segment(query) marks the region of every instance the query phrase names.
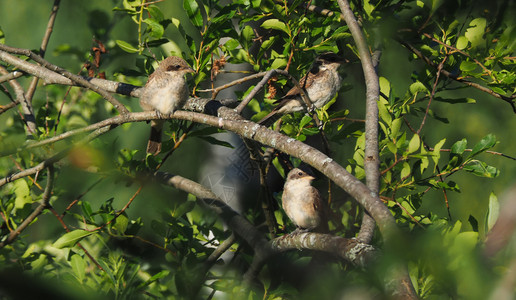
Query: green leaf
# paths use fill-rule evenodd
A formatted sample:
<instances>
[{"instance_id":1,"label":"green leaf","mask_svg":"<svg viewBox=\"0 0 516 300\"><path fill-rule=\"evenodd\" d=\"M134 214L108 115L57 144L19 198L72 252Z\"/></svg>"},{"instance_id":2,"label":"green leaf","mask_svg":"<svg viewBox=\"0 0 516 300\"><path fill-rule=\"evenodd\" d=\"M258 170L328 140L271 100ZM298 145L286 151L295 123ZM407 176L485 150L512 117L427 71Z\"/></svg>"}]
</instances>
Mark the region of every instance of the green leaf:
<instances>
[{"instance_id":1,"label":"green leaf","mask_svg":"<svg viewBox=\"0 0 516 300\"><path fill-rule=\"evenodd\" d=\"M203 20L199 6L196 0L183 0L183 7L187 13L189 18L193 25L197 27L201 27L203 24Z\"/></svg>"},{"instance_id":2,"label":"green leaf","mask_svg":"<svg viewBox=\"0 0 516 300\"><path fill-rule=\"evenodd\" d=\"M451 148L451 153L454 154L463 154L464 150L465 151L467 144L467 140L465 139L460 140L462 141L457 141Z\"/></svg>"},{"instance_id":3,"label":"green leaf","mask_svg":"<svg viewBox=\"0 0 516 300\"><path fill-rule=\"evenodd\" d=\"M390 136L393 140L397 138L399 131L400 128L403 122L403 120L402 118L398 118L394 120L393 119L391 126L391 132Z\"/></svg>"},{"instance_id":4,"label":"green leaf","mask_svg":"<svg viewBox=\"0 0 516 300\"><path fill-rule=\"evenodd\" d=\"M156 39L160 39L163 35L164 33L164 29L162 25L157 21L154 19L150 18L142 20L144 23L148 24L150 32L150 36Z\"/></svg>"},{"instance_id":5,"label":"green leaf","mask_svg":"<svg viewBox=\"0 0 516 300\"><path fill-rule=\"evenodd\" d=\"M147 8L147 9L152 17L154 19L159 22L163 21L164 20L164 16L159 7L155 5L149 5Z\"/></svg>"},{"instance_id":6,"label":"green leaf","mask_svg":"<svg viewBox=\"0 0 516 300\"><path fill-rule=\"evenodd\" d=\"M124 214L120 214L117 218L115 222L114 226L120 234L124 234L125 233L128 226L129 221L127 216Z\"/></svg>"},{"instance_id":7,"label":"green leaf","mask_svg":"<svg viewBox=\"0 0 516 300\"><path fill-rule=\"evenodd\" d=\"M229 39L229 40L225 42L224 47L229 51L236 49L240 44L237 39Z\"/></svg>"},{"instance_id":8,"label":"green leaf","mask_svg":"<svg viewBox=\"0 0 516 300\"><path fill-rule=\"evenodd\" d=\"M465 72L469 72L473 71L477 68L477 64L473 62L469 61L462 61L460 65L460 70L461 70Z\"/></svg>"},{"instance_id":9,"label":"green leaf","mask_svg":"<svg viewBox=\"0 0 516 300\"><path fill-rule=\"evenodd\" d=\"M381 119L390 127L392 122L392 118L390 114L386 105L386 100L380 99L382 100L378 101L379 114Z\"/></svg>"},{"instance_id":10,"label":"green leaf","mask_svg":"<svg viewBox=\"0 0 516 300\"><path fill-rule=\"evenodd\" d=\"M311 127L313 128L304 128L302 129L302 133L306 135L307 136L312 136L318 134L319 134L319 129L315 127Z\"/></svg>"},{"instance_id":11,"label":"green leaf","mask_svg":"<svg viewBox=\"0 0 516 300\"><path fill-rule=\"evenodd\" d=\"M403 163L403 169L402 167L401 173L400 175L402 179L408 177L410 175L411 171L410 165L406 162Z\"/></svg>"},{"instance_id":12,"label":"green leaf","mask_svg":"<svg viewBox=\"0 0 516 300\"><path fill-rule=\"evenodd\" d=\"M287 64L287 59L283 58L284 57L280 57L275 59L274 60L271 65L271 69L279 69L285 67Z\"/></svg>"},{"instance_id":13,"label":"green leaf","mask_svg":"<svg viewBox=\"0 0 516 300\"><path fill-rule=\"evenodd\" d=\"M478 143L473 147L472 151L468 157L468 158L473 157L479 153L491 148L497 143L495 135L491 134L489 134L486 136Z\"/></svg>"},{"instance_id":14,"label":"green leaf","mask_svg":"<svg viewBox=\"0 0 516 300\"><path fill-rule=\"evenodd\" d=\"M92 217L93 211L89 202L83 201L82 200L81 205L80 205L85 218L88 220L92 221L93 220Z\"/></svg>"},{"instance_id":15,"label":"green leaf","mask_svg":"<svg viewBox=\"0 0 516 300\"><path fill-rule=\"evenodd\" d=\"M483 44L484 40L483 35L484 37L487 22L485 18L477 18L473 20L472 20L469 25L470 26L466 31L465 36L471 43L471 47L474 48Z\"/></svg>"},{"instance_id":16,"label":"green leaf","mask_svg":"<svg viewBox=\"0 0 516 300\"><path fill-rule=\"evenodd\" d=\"M460 36L457 41L456 46L459 50L463 50L464 49L468 46L469 40L464 36Z\"/></svg>"},{"instance_id":17,"label":"green leaf","mask_svg":"<svg viewBox=\"0 0 516 300\"><path fill-rule=\"evenodd\" d=\"M299 127L302 128L308 124L312 121L312 118L309 116L305 115L305 117L304 115L300 122Z\"/></svg>"},{"instance_id":18,"label":"green leaf","mask_svg":"<svg viewBox=\"0 0 516 300\"><path fill-rule=\"evenodd\" d=\"M465 103L471 104L475 104L476 102L476 100L472 98L466 97L468 98L449 98L435 97L434 100L436 101L454 104Z\"/></svg>"},{"instance_id":19,"label":"green leaf","mask_svg":"<svg viewBox=\"0 0 516 300\"><path fill-rule=\"evenodd\" d=\"M120 40L116 40L116 44L124 51L130 53L134 53L138 52L138 49L133 46L127 42Z\"/></svg>"},{"instance_id":20,"label":"green leaf","mask_svg":"<svg viewBox=\"0 0 516 300\"><path fill-rule=\"evenodd\" d=\"M492 229L496 222L499 216L500 208L499 202L497 196L493 193L491 193L489 197L489 203L488 210L486 214L486 228L485 232L486 234Z\"/></svg>"},{"instance_id":21,"label":"green leaf","mask_svg":"<svg viewBox=\"0 0 516 300\"><path fill-rule=\"evenodd\" d=\"M446 139L443 139L437 143L434 147L434 149L432 155L432 160L433 160L435 165L434 167L434 171L435 173L435 168L437 167L440 156L440 151L442 147L446 141Z\"/></svg>"},{"instance_id":22,"label":"green leaf","mask_svg":"<svg viewBox=\"0 0 516 300\"><path fill-rule=\"evenodd\" d=\"M186 201L175 208L172 214L173 217L178 218L191 211L192 211L195 206L196 203L193 201Z\"/></svg>"},{"instance_id":23,"label":"green leaf","mask_svg":"<svg viewBox=\"0 0 516 300\"><path fill-rule=\"evenodd\" d=\"M379 77L380 90L381 92L389 97L390 95L391 86L389 81L387 78L383 77Z\"/></svg>"},{"instance_id":24,"label":"green leaf","mask_svg":"<svg viewBox=\"0 0 516 300\"><path fill-rule=\"evenodd\" d=\"M252 27L247 25L247 26L244 27L241 33L241 36L244 48L247 49L249 48L251 42L254 37L254 32L252 28Z\"/></svg>"},{"instance_id":25,"label":"green leaf","mask_svg":"<svg viewBox=\"0 0 516 300\"><path fill-rule=\"evenodd\" d=\"M416 82L411 84L409 88L410 91L412 95L414 95L420 92L428 92L428 90L424 84L419 81Z\"/></svg>"},{"instance_id":26,"label":"green leaf","mask_svg":"<svg viewBox=\"0 0 516 300\"><path fill-rule=\"evenodd\" d=\"M85 270L87 266L86 262L84 260L81 256L75 254L71 256L70 263L70 264L75 277L76 277L80 284L84 282L86 272Z\"/></svg>"},{"instance_id":27,"label":"green leaf","mask_svg":"<svg viewBox=\"0 0 516 300\"><path fill-rule=\"evenodd\" d=\"M94 233L94 232L87 231L79 229L67 233L60 237L52 246L59 249L72 247L78 242L82 239Z\"/></svg>"},{"instance_id":28,"label":"green leaf","mask_svg":"<svg viewBox=\"0 0 516 300\"><path fill-rule=\"evenodd\" d=\"M233 149L234 147L228 142L217 139L211 136L199 136L197 137L211 144L216 145L227 147Z\"/></svg>"},{"instance_id":29,"label":"green leaf","mask_svg":"<svg viewBox=\"0 0 516 300\"><path fill-rule=\"evenodd\" d=\"M0 42L1 44L5 44L5 35L2 29L1 28L0 26Z\"/></svg>"},{"instance_id":30,"label":"green leaf","mask_svg":"<svg viewBox=\"0 0 516 300\"><path fill-rule=\"evenodd\" d=\"M395 144L393 142L389 141L388 141L386 145L389 150L391 153L396 154L397 152L397 148Z\"/></svg>"},{"instance_id":31,"label":"green leaf","mask_svg":"<svg viewBox=\"0 0 516 300\"><path fill-rule=\"evenodd\" d=\"M472 172L475 175L481 177L494 178L498 176L499 174L499 170L492 166L487 165L486 163L478 160L474 160L470 161L465 165L463 169L466 171Z\"/></svg>"},{"instance_id":32,"label":"green leaf","mask_svg":"<svg viewBox=\"0 0 516 300\"><path fill-rule=\"evenodd\" d=\"M414 135L410 141L409 144L407 151L407 155L408 154L412 153L418 150L420 146L420 139L419 135L415 134Z\"/></svg>"},{"instance_id":33,"label":"green leaf","mask_svg":"<svg viewBox=\"0 0 516 300\"><path fill-rule=\"evenodd\" d=\"M273 29L282 31L288 34L289 34L286 24L278 19L270 19L265 21L264 21L261 26L262 27L268 29Z\"/></svg>"},{"instance_id":34,"label":"green leaf","mask_svg":"<svg viewBox=\"0 0 516 300\"><path fill-rule=\"evenodd\" d=\"M32 201L32 197L30 195L30 189L27 183L24 179L22 179L14 182L14 192L16 197L15 202L15 208L18 209L22 209L26 204L30 204L34 201Z\"/></svg>"}]
</instances>

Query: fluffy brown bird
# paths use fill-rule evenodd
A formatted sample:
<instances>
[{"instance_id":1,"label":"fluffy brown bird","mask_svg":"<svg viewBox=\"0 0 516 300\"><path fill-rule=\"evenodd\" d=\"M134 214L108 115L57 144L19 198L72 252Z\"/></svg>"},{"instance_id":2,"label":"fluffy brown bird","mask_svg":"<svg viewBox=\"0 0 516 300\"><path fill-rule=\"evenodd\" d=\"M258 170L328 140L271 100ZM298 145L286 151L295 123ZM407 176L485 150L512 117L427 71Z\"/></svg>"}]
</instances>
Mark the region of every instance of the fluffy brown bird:
<instances>
[{"instance_id":1,"label":"fluffy brown bird","mask_svg":"<svg viewBox=\"0 0 516 300\"><path fill-rule=\"evenodd\" d=\"M283 192L282 199L282 205L284 210L291 221L295 224L298 229L308 231L313 231L323 233L328 232L328 227L324 204L317 189L310 184L315 178L299 168L294 168L288 173Z\"/></svg>"},{"instance_id":2,"label":"fluffy brown bird","mask_svg":"<svg viewBox=\"0 0 516 300\"><path fill-rule=\"evenodd\" d=\"M176 110L182 108L189 96L189 92L185 76L186 73L192 73L195 71L181 58L173 56L167 58L161 62L156 70L150 75L140 98L140 105L144 111L156 111L161 115L167 115L171 114ZM151 129L149 141L147 147L147 152L156 155L161 151L161 146L162 130L165 120L151 120Z\"/></svg>"},{"instance_id":3,"label":"fluffy brown bird","mask_svg":"<svg viewBox=\"0 0 516 300\"><path fill-rule=\"evenodd\" d=\"M310 100L315 108L320 108L329 102L336 94L341 86L341 77L338 70L343 61L339 56L330 52L319 55L314 62L310 70L299 82L300 87L305 90ZM259 124L266 126L270 125L282 115L284 114L306 110L306 106L300 95L302 90L296 86L289 90L285 96L278 100L278 105L267 115L259 121Z\"/></svg>"}]
</instances>

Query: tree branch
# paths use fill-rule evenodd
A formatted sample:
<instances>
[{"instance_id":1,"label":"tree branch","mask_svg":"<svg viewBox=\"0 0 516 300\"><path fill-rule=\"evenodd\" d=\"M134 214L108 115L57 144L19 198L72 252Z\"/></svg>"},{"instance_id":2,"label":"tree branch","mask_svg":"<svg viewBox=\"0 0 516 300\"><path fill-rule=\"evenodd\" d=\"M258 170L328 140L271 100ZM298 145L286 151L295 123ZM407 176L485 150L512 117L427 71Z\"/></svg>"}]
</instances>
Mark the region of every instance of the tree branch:
<instances>
[{"instance_id":1,"label":"tree branch","mask_svg":"<svg viewBox=\"0 0 516 300\"><path fill-rule=\"evenodd\" d=\"M15 230L11 232L5 241L0 243L0 249L13 242L21 233L23 231L42 213L44 209L48 207L54 182L54 168L52 164L47 167L48 171L47 178L47 183L39 205L34 210Z\"/></svg>"},{"instance_id":2,"label":"tree branch","mask_svg":"<svg viewBox=\"0 0 516 300\"><path fill-rule=\"evenodd\" d=\"M50 36L53 30L54 23L56 18L60 3L60 0L55 0L52 9L47 26L45 33L40 46L39 55L43 58L45 55ZM32 99L38 83L39 79L38 77L34 77L30 84L30 85L25 96L28 102L32 103Z\"/></svg>"},{"instance_id":3,"label":"tree branch","mask_svg":"<svg viewBox=\"0 0 516 300\"><path fill-rule=\"evenodd\" d=\"M366 88L366 113L365 136L365 159L364 166L367 185L376 198L378 198L379 184L380 177L379 164L378 131L378 106L379 94L380 90L378 77L374 68L367 43L361 29L356 20L347 0L337 0L338 4L341 10L344 19L352 35L358 50L365 78ZM394 293L405 299L417 299L416 293L411 281L406 267L400 267L399 273L397 272L395 278L400 281L395 284ZM378 224L381 230L383 225L377 217L366 207L368 211ZM374 202L378 207L390 211L380 202ZM368 236L368 231L363 231L364 238L370 238L373 236Z\"/></svg>"},{"instance_id":4,"label":"tree branch","mask_svg":"<svg viewBox=\"0 0 516 300\"><path fill-rule=\"evenodd\" d=\"M368 188L377 195L379 190L380 179L379 162L378 129L378 103L380 90L378 77L372 60L367 42L357 21L349 6L348 2L344 0L339 0L338 3L341 10L341 16L345 21L351 33L357 47L364 74L366 89L365 146L365 153L364 168L366 176L366 181ZM366 243L370 243L374 230L374 224L370 218L365 214L363 218L361 229L357 236L358 239ZM378 64L379 57L375 60Z\"/></svg>"},{"instance_id":5,"label":"tree branch","mask_svg":"<svg viewBox=\"0 0 516 300\"><path fill-rule=\"evenodd\" d=\"M359 267L365 267L378 257L378 251L371 245L363 243L356 239L349 239L338 236L334 236L329 234L313 233L307 232L305 233L295 234L290 234L279 237L271 241L273 249L280 251L285 251L297 249L307 249L327 252L332 254Z\"/></svg>"},{"instance_id":6,"label":"tree branch","mask_svg":"<svg viewBox=\"0 0 516 300\"><path fill-rule=\"evenodd\" d=\"M370 213L377 222L386 242L400 234L392 214L381 202L379 198L361 182L332 159L314 148L294 139L247 120L243 120L234 110L220 106L216 110L220 117L209 116L205 114L183 111L177 111L165 118L161 116L161 119L175 118L204 124L231 131L247 139L251 139L279 150L285 153L299 158L304 162L317 169L351 195ZM120 115L89 126L90 130L97 126L97 130L106 131L116 125L128 122L146 121L160 118L155 112L140 112ZM185 108L204 109L214 102L203 99L191 99ZM26 170L0 180L0 186L15 179L28 175ZM56 160L60 157L54 157L48 160ZM99 134L93 133L96 137Z\"/></svg>"},{"instance_id":7,"label":"tree branch","mask_svg":"<svg viewBox=\"0 0 516 300\"><path fill-rule=\"evenodd\" d=\"M508 103L512 107L514 113L516 113L516 104L515 97L516 99L516 94L509 97L498 93L492 90L477 83L466 80L467 79L458 78L458 76L444 69L440 72L447 77L456 81L477 89L481 91L489 94ZM410 44L400 40L397 41L404 46L429 65L435 68L439 67L427 57L422 54L423 53Z\"/></svg>"},{"instance_id":8,"label":"tree branch","mask_svg":"<svg viewBox=\"0 0 516 300\"><path fill-rule=\"evenodd\" d=\"M9 83L15 92L16 98L15 102L21 104L23 114L22 118L26 125L26 134L29 139L33 138L36 133L36 122L31 103L26 99L23 88L15 79L10 79ZM0 74L7 75L10 73L6 69L0 66Z\"/></svg>"},{"instance_id":9,"label":"tree branch","mask_svg":"<svg viewBox=\"0 0 516 300\"><path fill-rule=\"evenodd\" d=\"M5 59L5 55L1 55L6 52L27 56L45 67L50 70L60 74L78 84L82 86L90 89L94 91L100 95L114 106L118 110L120 114L128 113L128 110L117 100L110 94L106 91L78 75L76 75L64 69L52 64L45 60L40 56L36 54L29 50L10 47L2 44L0 44L0 59L9 62Z\"/></svg>"}]
</instances>

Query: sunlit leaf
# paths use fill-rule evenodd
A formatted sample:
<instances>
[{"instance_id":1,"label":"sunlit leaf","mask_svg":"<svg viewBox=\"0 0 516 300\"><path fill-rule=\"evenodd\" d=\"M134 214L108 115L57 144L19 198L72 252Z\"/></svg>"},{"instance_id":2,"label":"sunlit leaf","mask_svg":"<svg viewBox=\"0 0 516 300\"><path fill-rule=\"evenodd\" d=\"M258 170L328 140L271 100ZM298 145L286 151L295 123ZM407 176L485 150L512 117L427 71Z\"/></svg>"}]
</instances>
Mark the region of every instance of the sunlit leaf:
<instances>
[{"instance_id":1,"label":"sunlit leaf","mask_svg":"<svg viewBox=\"0 0 516 300\"><path fill-rule=\"evenodd\" d=\"M469 41L465 36L460 36L457 41L456 47L460 50L461 50L465 49L468 45Z\"/></svg>"},{"instance_id":2,"label":"sunlit leaf","mask_svg":"<svg viewBox=\"0 0 516 300\"><path fill-rule=\"evenodd\" d=\"M476 48L484 43L484 36L487 22L485 18L477 18L473 20L472 20L469 25L470 27L466 30L465 37L470 41L471 45L472 48Z\"/></svg>"},{"instance_id":3,"label":"sunlit leaf","mask_svg":"<svg viewBox=\"0 0 516 300\"><path fill-rule=\"evenodd\" d=\"M76 277L79 282L79 283L83 283L84 279L85 279L86 271L85 272L87 265L86 263L82 257L76 254L73 254L70 260L70 264L75 277Z\"/></svg>"},{"instance_id":4,"label":"sunlit leaf","mask_svg":"<svg viewBox=\"0 0 516 300\"><path fill-rule=\"evenodd\" d=\"M123 50L129 53L134 53L138 52L138 49L133 46L127 42L120 40L116 40L116 44Z\"/></svg>"},{"instance_id":5,"label":"sunlit leaf","mask_svg":"<svg viewBox=\"0 0 516 300\"><path fill-rule=\"evenodd\" d=\"M460 140L462 141L457 141L456 144L455 142L451 148L451 153L456 154L461 154L465 151L467 144L467 140L465 139Z\"/></svg>"},{"instance_id":6,"label":"sunlit leaf","mask_svg":"<svg viewBox=\"0 0 516 300\"><path fill-rule=\"evenodd\" d=\"M488 233L493 227L498 219L500 211L500 205L497 197L494 193L490 193L489 200L489 204L488 209L486 213L486 228L485 232Z\"/></svg>"},{"instance_id":7,"label":"sunlit leaf","mask_svg":"<svg viewBox=\"0 0 516 300\"><path fill-rule=\"evenodd\" d=\"M278 19L268 19L262 23L261 27L268 29L273 29L282 31L288 34L289 34L286 24Z\"/></svg>"},{"instance_id":8,"label":"sunlit leaf","mask_svg":"<svg viewBox=\"0 0 516 300\"><path fill-rule=\"evenodd\" d=\"M412 153L418 150L420 146L420 139L419 135L415 134L414 134L409 143L409 145L407 151L408 154Z\"/></svg>"},{"instance_id":9,"label":"sunlit leaf","mask_svg":"<svg viewBox=\"0 0 516 300\"><path fill-rule=\"evenodd\" d=\"M67 248L72 247L78 242L84 238L92 234L94 233L92 232L78 229L73 231L66 233L62 236L56 241L54 242L52 246L59 249L62 248Z\"/></svg>"}]
</instances>

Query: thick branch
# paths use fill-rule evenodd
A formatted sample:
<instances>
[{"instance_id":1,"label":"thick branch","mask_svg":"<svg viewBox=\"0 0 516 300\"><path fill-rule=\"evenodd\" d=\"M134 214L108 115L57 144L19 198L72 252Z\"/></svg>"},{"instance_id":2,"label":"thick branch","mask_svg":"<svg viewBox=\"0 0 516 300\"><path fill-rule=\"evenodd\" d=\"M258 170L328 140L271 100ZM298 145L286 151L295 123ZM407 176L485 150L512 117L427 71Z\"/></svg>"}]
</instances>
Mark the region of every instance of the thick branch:
<instances>
[{"instance_id":1,"label":"thick branch","mask_svg":"<svg viewBox=\"0 0 516 300\"><path fill-rule=\"evenodd\" d=\"M255 228L249 221L240 215L219 198L211 191L203 186L193 181L180 176L170 174L161 172L156 172L155 175L162 183L190 193L194 195L201 201L200 204L207 207L217 213L224 221L233 232L247 242L254 250L257 257L269 257L275 253L262 233Z\"/></svg>"},{"instance_id":2,"label":"thick branch","mask_svg":"<svg viewBox=\"0 0 516 300\"><path fill-rule=\"evenodd\" d=\"M379 182L380 178L379 163L378 128L378 107L377 103L380 91L379 82L366 40L359 25L354 16L347 1L343 0L339 0L338 3L342 13L341 17L344 19L354 39L360 57L366 85L366 106L365 139L365 155L364 166L366 177L366 183L370 190L377 194L379 190ZM364 215L363 227L358 235L359 240L367 243L371 242L374 225L368 216Z\"/></svg>"},{"instance_id":3,"label":"thick branch","mask_svg":"<svg viewBox=\"0 0 516 300\"><path fill-rule=\"evenodd\" d=\"M397 235L399 234L395 221L391 213L382 203L380 199L361 182L329 157L314 148L294 139L249 121L240 119L239 115L233 110L220 106L217 111L221 116L225 115L230 119L225 119L187 111L177 111L167 118L175 118L209 125L234 132L245 138L254 140L266 145L277 149L285 153L299 158L306 163L317 169L355 198L373 217L378 223L381 231L386 239L390 240L392 234ZM100 129L108 130L110 125L116 125L128 122L146 121L152 119L160 119L156 112L140 112L117 116L103 121L97 125ZM186 108L206 107L211 101L197 99L189 101ZM16 174L0 181L0 186L12 180L13 176L20 178Z\"/></svg>"},{"instance_id":4,"label":"thick branch","mask_svg":"<svg viewBox=\"0 0 516 300\"><path fill-rule=\"evenodd\" d=\"M356 266L364 267L370 264L372 260L376 259L378 257L378 253L373 246L361 242L356 239L349 239L333 235L307 232L308 233L292 234L282 236L271 241L273 248L278 251L285 251L297 249L308 249L328 252L349 262Z\"/></svg>"}]
</instances>

